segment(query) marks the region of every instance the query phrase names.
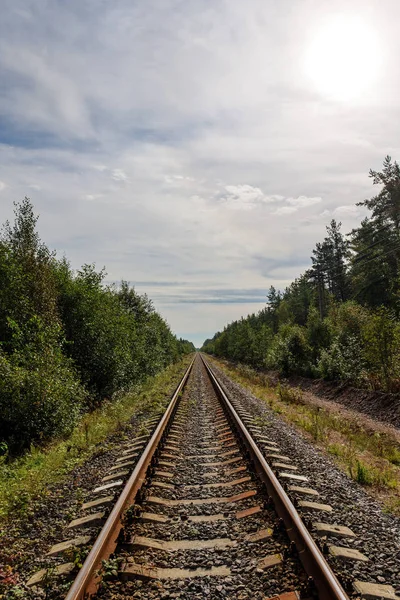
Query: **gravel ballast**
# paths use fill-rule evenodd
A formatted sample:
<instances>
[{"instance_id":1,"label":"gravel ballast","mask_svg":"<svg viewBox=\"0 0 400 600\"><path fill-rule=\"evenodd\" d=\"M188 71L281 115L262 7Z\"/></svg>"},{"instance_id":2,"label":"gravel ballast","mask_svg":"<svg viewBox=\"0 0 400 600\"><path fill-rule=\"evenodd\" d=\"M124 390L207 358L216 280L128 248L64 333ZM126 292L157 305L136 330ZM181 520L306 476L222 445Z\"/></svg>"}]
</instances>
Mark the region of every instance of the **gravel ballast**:
<instances>
[{"instance_id":1,"label":"gravel ballast","mask_svg":"<svg viewBox=\"0 0 400 600\"><path fill-rule=\"evenodd\" d=\"M400 594L400 518L384 513L380 504L367 495L362 487L338 469L332 460L315 447L293 427L285 422L251 392L232 380L217 366L213 365L213 369L229 396L235 399L239 404L253 415L260 418L260 426L263 434L279 445L280 453L291 458L291 463L299 468L296 472L308 478L307 486L315 489L320 494L315 501L333 506L332 512L320 512L297 508L307 524L318 522L348 526L356 535L356 539L330 536L326 539L327 544L355 548L368 557L368 562L354 561L340 561L327 553L327 559L335 571L340 574L345 585L350 585L354 579L390 585ZM305 499L304 495L288 491L289 495L295 503ZM311 531L317 540L316 531L311 527Z\"/></svg>"},{"instance_id":2,"label":"gravel ballast","mask_svg":"<svg viewBox=\"0 0 400 600\"><path fill-rule=\"evenodd\" d=\"M252 472L252 467L246 461L235 439L219 440L220 431L229 425L199 357L194 364L192 374L177 413L179 424L165 442L168 449L161 452L160 461L168 460L168 470L173 477L164 479L157 475L158 466L149 488L147 498L141 506L143 512L167 516L168 523L155 523L135 519L126 527L125 538L134 544L138 537L159 542L188 541L210 543L214 540L226 540L228 546L222 547L172 551L128 546L120 549L119 558L128 565L167 569L206 569L225 568L230 570L229 575L219 576L193 577L177 580L153 580L135 578L131 581L124 581L122 566L120 580L111 582L98 593L98 598L105 600L168 598L194 599L205 598L232 598L243 600L259 600L292 590L300 590L305 584L307 578L296 556L289 556L287 534L276 527L278 521L274 509L265 507L265 492ZM254 490L254 495L236 502L220 503L219 499ZM279 564L261 569L261 559L280 554ZM155 505L150 501L153 496L176 501L176 506ZM259 512L244 518L237 518L237 512L260 505ZM270 533L259 541L251 541L246 537L266 529ZM193 522L191 517L220 515L217 521ZM221 462L235 457L235 462L225 466L213 466L212 463ZM191 505L179 501L206 499L205 504ZM156 487L157 482L169 483L173 488ZM229 469L244 469L233 474ZM221 458L227 451L234 454ZM244 479L243 483L230 483Z\"/></svg>"}]
</instances>

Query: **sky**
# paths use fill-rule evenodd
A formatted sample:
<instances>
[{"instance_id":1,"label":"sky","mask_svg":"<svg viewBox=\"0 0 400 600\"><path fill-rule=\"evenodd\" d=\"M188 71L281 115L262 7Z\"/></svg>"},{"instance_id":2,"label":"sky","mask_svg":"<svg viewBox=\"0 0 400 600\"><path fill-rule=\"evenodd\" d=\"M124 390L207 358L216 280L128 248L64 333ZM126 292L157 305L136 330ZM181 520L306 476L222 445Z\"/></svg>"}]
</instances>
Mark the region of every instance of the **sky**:
<instances>
[{"instance_id":1,"label":"sky","mask_svg":"<svg viewBox=\"0 0 400 600\"><path fill-rule=\"evenodd\" d=\"M65 254L75 269L88 262L106 268L108 281L128 280L141 293L146 292L177 335L190 339L198 346L229 322L264 307L269 286L283 289L309 266L312 250L332 218L342 221L342 231L348 232L366 215L354 204L376 193L368 176L369 168L379 169L386 154L400 159L400 72L398 68L400 3L396 0L328 0L67 0L0 0L0 222L12 218L13 202L29 196L40 216L38 227L43 240L61 256Z\"/></svg>"}]
</instances>

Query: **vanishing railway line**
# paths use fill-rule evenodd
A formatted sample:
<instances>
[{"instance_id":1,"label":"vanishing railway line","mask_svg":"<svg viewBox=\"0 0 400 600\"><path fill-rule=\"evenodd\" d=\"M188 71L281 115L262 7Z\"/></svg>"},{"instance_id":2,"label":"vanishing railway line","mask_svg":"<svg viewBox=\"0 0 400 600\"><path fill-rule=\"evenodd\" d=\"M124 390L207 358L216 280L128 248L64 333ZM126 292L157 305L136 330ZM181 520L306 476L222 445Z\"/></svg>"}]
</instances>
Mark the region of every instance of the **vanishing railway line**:
<instances>
[{"instance_id":1,"label":"vanishing railway line","mask_svg":"<svg viewBox=\"0 0 400 600\"><path fill-rule=\"evenodd\" d=\"M355 536L349 528L327 523L320 516L306 526L286 492L296 494L298 504L320 515L332 508L314 501L317 495L289 457L282 454L278 444L263 435L254 418L237 400L229 398L203 357L196 355L163 416L156 424L150 440L138 438L125 448L101 486L95 490L95 499L84 506L86 516L69 524L72 532L86 526L92 533L100 522L103 526L67 595L65 600L82 600L93 597L109 600L128 598L262 598L344 600L350 597L396 598L392 587L363 581L350 581L339 571L334 573L325 558L324 551L350 561L367 559L353 547L339 545L340 539L350 540ZM49 553L55 555L70 545L88 544L90 536L80 536L54 547ZM118 578L103 579L107 585L98 586L102 579L117 571ZM116 502L112 493L125 485ZM61 565L58 570L67 572L71 565ZM31 586L41 578L39 574L31 580Z\"/></svg>"}]
</instances>

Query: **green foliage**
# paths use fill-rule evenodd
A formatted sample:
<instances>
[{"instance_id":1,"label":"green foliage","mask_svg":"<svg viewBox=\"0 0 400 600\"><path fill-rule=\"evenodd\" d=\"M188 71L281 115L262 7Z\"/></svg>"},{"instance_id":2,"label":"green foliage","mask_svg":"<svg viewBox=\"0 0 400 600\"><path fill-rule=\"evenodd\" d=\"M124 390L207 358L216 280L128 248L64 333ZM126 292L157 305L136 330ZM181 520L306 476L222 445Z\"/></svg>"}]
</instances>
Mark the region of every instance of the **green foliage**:
<instances>
[{"instance_id":1,"label":"green foliage","mask_svg":"<svg viewBox=\"0 0 400 600\"><path fill-rule=\"evenodd\" d=\"M354 475L354 479L359 483L362 485L371 485L373 481L373 478L367 466L360 462L361 461L356 461L356 469Z\"/></svg>"},{"instance_id":2,"label":"green foliage","mask_svg":"<svg viewBox=\"0 0 400 600\"><path fill-rule=\"evenodd\" d=\"M315 307L311 307L308 314L307 321L307 341L311 349L313 360L317 359L323 349L327 349L329 347L332 340L332 333L329 321L320 317L319 313Z\"/></svg>"},{"instance_id":3,"label":"green foliage","mask_svg":"<svg viewBox=\"0 0 400 600\"><path fill-rule=\"evenodd\" d=\"M309 358L310 360L311 349L307 341L305 328L295 325L285 325L280 328L278 333L275 337L268 351L266 363L269 368L278 370L282 375L289 375L293 373L308 374L310 367Z\"/></svg>"},{"instance_id":4,"label":"green foliage","mask_svg":"<svg viewBox=\"0 0 400 600\"><path fill-rule=\"evenodd\" d=\"M136 340L135 331L135 318L123 306L117 294L111 289L103 286L104 271L96 272L94 265L85 265L75 275L64 260L58 267L57 274L59 310L64 327L67 342L66 351L79 370L82 380L96 401L109 397L117 390L128 386L136 378L138 369L138 357L133 355L131 351Z\"/></svg>"},{"instance_id":5,"label":"green foliage","mask_svg":"<svg viewBox=\"0 0 400 600\"><path fill-rule=\"evenodd\" d=\"M368 312L362 307L350 301L345 303L333 305L326 320L331 332L331 344L321 350L320 357L317 361L317 374L325 379L334 380L338 379L360 384L364 376L365 362L363 338L363 331L369 317Z\"/></svg>"},{"instance_id":6,"label":"green foliage","mask_svg":"<svg viewBox=\"0 0 400 600\"><path fill-rule=\"evenodd\" d=\"M140 296L124 281L119 288L104 285L105 270L97 271L93 265L85 265L76 273L72 271L66 259L59 261L40 239L36 229L37 220L31 202L26 197L23 202L15 205L15 221L13 225L5 224L0 239L0 445L13 453L18 452L34 443L39 444L70 433L82 412L146 379L194 348L190 342L176 339L166 322L157 314L147 296Z\"/></svg>"},{"instance_id":7,"label":"green foliage","mask_svg":"<svg viewBox=\"0 0 400 600\"><path fill-rule=\"evenodd\" d=\"M60 333L58 326L48 327L37 317L27 323L23 331L14 323L14 338L18 338L16 351L9 356L0 349L0 439L6 439L12 451L18 451L28 446L33 442L44 442L55 436L69 433L77 421L85 395L84 389L79 382L71 362L63 356L59 341Z\"/></svg>"},{"instance_id":8,"label":"green foliage","mask_svg":"<svg viewBox=\"0 0 400 600\"><path fill-rule=\"evenodd\" d=\"M301 390L298 388L294 388L286 385L278 384L276 391L280 399L284 402L288 404L294 404L299 405L304 404L303 396Z\"/></svg>"},{"instance_id":9,"label":"green foliage","mask_svg":"<svg viewBox=\"0 0 400 600\"><path fill-rule=\"evenodd\" d=\"M313 251L313 255L312 259L313 267L312 272L317 284L324 283L329 293L338 301L344 301L349 298L350 285L347 266L347 260L349 256L349 243L345 239L340 230L342 223L338 223L333 219L327 229L328 235L322 243L317 243L316 247ZM325 288L322 292L322 303L325 303Z\"/></svg>"},{"instance_id":10,"label":"green foliage","mask_svg":"<svg viewBox=\"0 0 400 600\"><path fill-rule=\"evenodd\" d=\"M400 324L395 318L394 314L389 310L382 307L370 315L367 321L363 332L365 356L368 364L369 381L375 383L374 387L382 388L388 391L399 391L399 386L395 383L400 381Z\"/></svg>"},{"instance_id":11,"label":"green foliage","mask_svg":"<svg viewBox=\"0 0 400 600\"><path fill-rule=\"evenodd\" d=\"M323 242L316 244L311 260L312 268L298 278L282 292L271 286L267 296L267 306L256 315L250 315L230 324L202 345L204 351L258 368L265 366L284 375L296 374L309 375L326 379L346 381L371 388L394 392L400 391L400 171L398 163L386 156L382 171L369 171L374 184L382 186L380 192L374 198L357 203L370 211L370 215L346 238L341 231L341 224L332 219Z\"/></svg>"},{"instance_id":12,"label":"green foliage","mask_svg":"<svg viewBox=\"0 0 400 600\"><path fill-rule=\"evenodd\" d=\"M354 253L352 260L352 274L355 297L359 302L372 307L378 307L383 305L395 311L398 317L400 310L400 280L399 276L400 260L400 168L397 162L392 160L390 156L385 156L382 172L371 170L369 174L374 184L382 186L378 195L357 204L367 208L370 212L370 216L363 220L360 227L351 232L351 242Z\"/></svg>"}]
</instances>

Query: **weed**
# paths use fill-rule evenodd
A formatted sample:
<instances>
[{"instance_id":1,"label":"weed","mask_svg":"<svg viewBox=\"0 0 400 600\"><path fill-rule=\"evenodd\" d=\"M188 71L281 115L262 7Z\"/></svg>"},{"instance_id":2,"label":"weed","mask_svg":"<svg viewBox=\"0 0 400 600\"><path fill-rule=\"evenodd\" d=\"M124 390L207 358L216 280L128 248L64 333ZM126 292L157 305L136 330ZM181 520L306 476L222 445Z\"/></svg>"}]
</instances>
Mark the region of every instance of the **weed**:
<instances>
[{"instance_id":1,"label":"weed","mask_svg":"<svg viewBox=\"0 0 400 600\"><path fill-rule=\"evenodd\" d=\"M82 547L74 546L65 551L65 555L69 562L73 563L77 569L81 568L89 552L88 548Z\"/></svg>"},{"instance_id":2,"label":"weed","mask_svg":"<svg viewBox=\"0 0 400 600\"><path fill-rule=\"evenodd\" d=\"M259 415L254 417L253 419L254 425L261 427L265 427L271 424L271 420L265 415Z\"/></svg>"},{"instance_id":3,"label":"weed","mask_svg":"<svg viewBox=\"0 0 400 600\"><path fill-rule=\"evenodd\" d=\"M139 505L133 504L126 510L124 514L122 519L124 526L127 526L132 525L140 513L141 512L141 508Z\"/></svg>"},{"instance_id":4,"label":"weed","mask_svg":"<svg viewBox=\"0 0 400 600\"><path fill-rule=\"evenodd\" d=\"M190 529L189 527L188 533L189 537L191 537L196 538L200 533L200 532L197 528L193 527L191 527Z\"/></svg>"},{"instance_id":5,"label":"weed","mask_svg":"<svg viewBox=\"0 0 400 600\"><path fill-rule=\"evenodd\" d=\"M4 600L18 600L26 598L26 593L24 589L17 585L7 591L4 597Z\"/></svg>"},{"instance_id":6,"label":"weed","mask_svg":"<svg viewBox=\"0 0 400 600\"><path fill-rule=\"evenodd\" d=\"M97 573L101 580L101 585L104 587L108 587L108 582L118 577L118 573L119 565L123 560L120 556L115 558L111 558L107 560L103 560L101 569Z\"/></svg>"},{"instance_id":7,"label":"weed","mask_svg":"<svg viewBox=\"0 0 400 600\"><path fill-rule=\"evenodd\" d=\"M301 390L298 388L292 388L283 384L278 384L276 391L280 399L284 402L288 404L295 404L299 405L304 404L303 396Z\"/></svg>"},{"instance_id":8,"label":"weed","mask_svg":"<svg viewBox=\"0 0 400 600\"><path fill-rule=\"evenodd\" d=\"M373 476L372 474L366 465L357 460L356 463L356 469L354 478L359 484L364 485L371 485L373 481Z\"/></svg>"},{"instance_id":9,"label":"weed","mask_svg":"<svg viewBox=\"0 0 400 600\"><path fill-rule=\"evenodd\" d=\"M47 600L49 597L50 592L54 582L56 578L56 572L55 567L49 567L46 571L42 580L41 585L41 586L45 593L45 599Z\"/></svg>"},{"instance_id":10,"label":"weed","mask_svg":"<svg viewBox=\"0 0 400 600\"><path fill-rule=\"evenodd\" d=\"M327 452L337 457L339 457L343 456L344 448L343 450L343 445L335 443L327 445Z\"/></svg>"},{"instance_id":11,"label":"weed","mask_svg":"<svg viewBox=\"0 0 400 600\"><path fill-rule=\"evenodd\" d=\"M326 429L324 422L323 414L320 408L316 406L316 408L312 415L311 424L311 430L310 432L314 439L314 440L318 441L323 439L326 437L326 433L325 429Z\"/></svg>"}]
</instances>

